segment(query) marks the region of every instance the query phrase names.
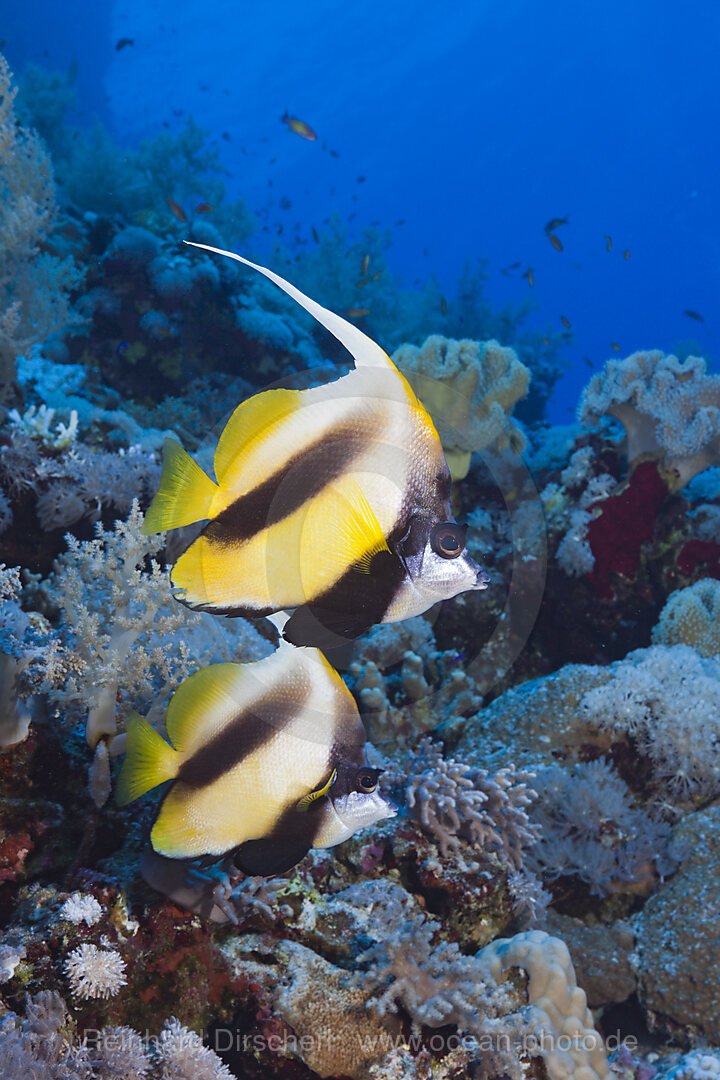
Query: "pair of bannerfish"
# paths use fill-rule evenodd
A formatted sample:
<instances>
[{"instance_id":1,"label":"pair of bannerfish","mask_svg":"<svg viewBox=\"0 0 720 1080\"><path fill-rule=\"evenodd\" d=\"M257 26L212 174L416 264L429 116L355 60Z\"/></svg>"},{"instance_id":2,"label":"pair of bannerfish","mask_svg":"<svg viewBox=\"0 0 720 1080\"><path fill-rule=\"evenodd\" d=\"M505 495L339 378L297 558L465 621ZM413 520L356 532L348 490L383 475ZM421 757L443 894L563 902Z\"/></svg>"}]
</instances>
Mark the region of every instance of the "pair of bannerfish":
<instances>
[{"instance_id":1,"label":"pair of bannerfish","mask_svg":"<svg viewBox=\"0 0 720 1080\"><path fill-rule=\"evenodd\" d=\"M214 483L176 442L167 441L160 487L147 514L143 531L151 533L208 521L174 566L171 578L177 599L194 609L228 616L271 617L282 637L275 653L253 664L215 664L189 677L174 694L166 714L167 743L140 715L128 721L127 751L117 786L121 805L172 779L151 832L152 847L161 855L179 860L228 855L245 873L268 874L288 870L313 847L330 847L397 811L376 787L380 771L367 763L364 728L351 693L320 651L354 638L376 624L401 621L463 591L485 589L490 579L466 552L465 529L451 518L451 476L432 420L386 353L357 328L307 297L277 275L234 254L205 247L258 270L297 301L350 350L356 364L349 373L328 384L304 390L272 389L239 404L224 429L214 454Z\"/></svg>"}]
</instances>

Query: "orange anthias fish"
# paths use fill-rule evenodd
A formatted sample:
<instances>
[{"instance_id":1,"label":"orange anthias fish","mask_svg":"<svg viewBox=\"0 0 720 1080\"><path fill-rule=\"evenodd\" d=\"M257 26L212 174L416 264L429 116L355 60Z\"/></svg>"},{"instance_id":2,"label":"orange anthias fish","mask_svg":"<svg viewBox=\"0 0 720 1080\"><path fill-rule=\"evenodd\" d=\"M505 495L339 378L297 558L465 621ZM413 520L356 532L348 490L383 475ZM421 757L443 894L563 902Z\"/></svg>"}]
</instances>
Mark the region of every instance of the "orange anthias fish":
<instances>
[{"instance_id":1,"label":"orange anthias fish","mask_svg":"<svg viewBox=\"0 0 720 1080\"><path fill-rule=\"evenodd\" d=\"M568 224L570 218L564 217L566 218L554 218L549 221L545 226L545 232L550 233L560 226Z\"/></svg>"},{"instance_id":2,"label":"orange anthias fish","mask_svg":"<svg viewBox=\"0 0 720 1080\"><path fill-rule=\"evenodd\" d=\"M563 315L561 315L561 321L564 326L569 329L570 329L570 323L568 319Z\"/></svg>"},{"instance_id":3,"label":"orange anthias fish","mask_svg":"<svg viewBox=\"0 0 720 1080\"><path fill-rule=\"evenodd\" d=\"M290 116L287 112L282 116L282 121L287 124L290 129L304 139L311 141L316 141L317 135L310 126L296 117Z\"/></svg>"},{"instance_id":4,"label":"orange anthias fish","mask_svg":"<svg viewBox=\"0 0 720 1080\"><path fill-rule=\"evenodd\" d=\"M366 254L362 260L361 271L363 275L367 275L370 259L370 255Z\"/></svg>"},{"instance_id":5,"label":"orange anthias fish","mask_svg":"<svg viewBox=\"0 0 720 1080\"><path fill-rule=\"evenodd\" d=\"M169 207L174 216L181 222L186 223L188 219L181 205L167 196L166 200Z\"/></svg>"},{"instance_id":6,"label":"orange anthias fish","mask_svg":"<svg viewBox=\"0 0 720 1080\"><path fill-rule=\"evenodd\" d=\"M620 345L614 342L612 343L611 344L611 348L615 351L621 351L621 349Z\"/></svg>"},{"instance_id":7,"label":"orange anthias fish","mask_svg":"<svg viewBox=\"0 0 720 1080\"><path fill-rule=\"evenodd\" d=\"M612 240L610 236L609 235L605 235L606 247L606 251L610 251L612 247Z\"/></svg>"},{"instance_id":8,"label":"orange anthias fish","mask_svg":"<svg viewBox=\"0 0 720 1080\"><path fill-rule=\"evenodd\" d=\"M561 242L557 236L552 233L547 233L548 238L555 250L559 251L563 251L563 246Z\"/></svg>"},{"instance_id":9,"label":"orange anthias fish","mask_svg":"<svg viewBox=\"0 0 720 1080\"><path fill-rule=\"evenodd\" d=\"M202 202L195 207L196 213L207 213L212 212L214 208L212 205Z\"/></svg>"},{"instance_id":10,"label":"orange anthias fish","mask_svg":"<svg viewBox=\"0 0 720 1080\"><path fill-rule=\"evenodd\" d=\"M623 256L625 260L629 260L630 254L629 249L627 249L623 252Z\"/></svg>"},{"instance_id":11,"label":"orange anthias fish","mask_svg":"<svg viewBox=\"0 0 720 1080\"><path fill-rule=\"evenodd\" d=\"M370 309L366 308L358 307L349 309L346 313L349 318L359 318L367 315L370 313Z\"/></svg>"},{"instance_id":12,"label":"orange anthias fish","mask_svg":"<svg viewBox=\"0 0 720 1080\"><path fill-rule=\"evenodd\" d=\"M528 268L528 269L522 276L523 278L527 278L529 287L533 287L534 283L533 273L532 268Z\"/></svg>"}]
</instances>

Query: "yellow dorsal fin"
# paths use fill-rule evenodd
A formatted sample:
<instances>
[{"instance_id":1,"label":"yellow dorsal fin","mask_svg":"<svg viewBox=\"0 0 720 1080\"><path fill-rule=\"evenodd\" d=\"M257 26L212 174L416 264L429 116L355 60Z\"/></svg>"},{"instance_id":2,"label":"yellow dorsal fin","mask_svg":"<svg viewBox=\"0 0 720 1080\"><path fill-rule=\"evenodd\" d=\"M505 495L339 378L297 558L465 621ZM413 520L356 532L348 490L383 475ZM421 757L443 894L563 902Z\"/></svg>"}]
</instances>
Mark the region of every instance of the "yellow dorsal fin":
<instances>
[{"instance_id":1,"label":"yellow dorsal fin","mask_svg":"<svg viewBox=\"0 0 720 1080\"><path fill-rule=\"evenodd\" d=\"M295 300L346 347L353 357L357 367L389 367L396 370L392 362L383 349L374 342L355 326L306 296L295 287L275 273L234 253L207 245L184 241L192 246L231 258L257 271L273 282Z\"/></svg>"},{"instance_id":2,"label":"yellow dorsal fin","mask_svg":"<svg viewBox=\"0 0 720 1080\"><path fill-rule=\"evenodd\" d=\"M116 802L122 807L160 784L176 776L179 768L179 755L151 726L146 719L131 711L127 721L127 744L126 755L120 771L116 788Z\"/></svg>"},{"instance_id":3,"label":"yellow dorsal fin","mask_svg":"<svg viewBox=\"0 0 720 1080\"><path fill-rule=\"evenodd\" d=\"M253 442L285 419L298 408L301 391L282 389L275 389L258 394L240 404L234 411L220 437L214 456L214 469L219 484L223 483L231 467L239 456L247 454Z\"/></svg>"},{"instance_id":4,"label":"yellow dorsal fin","mask_svg":"<svg viewBox=\"0 0 720 1080\"><path fill-rule=\"evenodd\" d=\"M213 664L195 673L183 682L173 696L167 709L166 724L168 735L174 747L182 753L188 753L204 740L209 729L236 713L242 699L241 692L242 683L247 679L246 669L253 666L229 663Z\"/></svg>"},{"instance_id":5,"label":"yellow dorsal fin","mask_svg":"<svg viewBox=\"0 0 720 1080\"><path fill-rule=\"evenodd\" d=\"M166 439L163 447L164 455L160 486L147 512L141 532L146 535L180 527L209 517L212 500L218 490L217 486L196 463L176 440Z\"/></svg>"},{"instance_id":6,"label":"yellow dorsal fin","mask_svg":"<svg viewBox=\"0 0 720 1080\"><path fill-rule=\"evenodd\" d=\"M333 769L331 775L324 785L301 798L296 805L296 810L303 812L307 811L312 804L327 793L329 789L334 782L337 776L337 770Z\"/></svg>"}]
</instances>

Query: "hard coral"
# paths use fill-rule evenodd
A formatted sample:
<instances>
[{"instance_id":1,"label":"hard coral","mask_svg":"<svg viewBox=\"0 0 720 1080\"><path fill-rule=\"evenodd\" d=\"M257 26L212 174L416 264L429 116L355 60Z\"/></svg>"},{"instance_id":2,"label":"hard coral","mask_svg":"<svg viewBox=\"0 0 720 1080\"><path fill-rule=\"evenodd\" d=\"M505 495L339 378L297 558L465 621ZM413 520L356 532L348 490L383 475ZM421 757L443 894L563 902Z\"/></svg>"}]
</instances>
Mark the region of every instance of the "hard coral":
<instances>
[{"instance_id":1,"label":"hard coral","mask_svg":"<svg viewBox=\"0 0 720 1080\"><path fill-rule=\"evenodd\" d=\"M530 373L511 347L503 347L496 341L479 342L466 339L456 340L432 334L421 347L405 344L394 352L393 360L408 379L436 425L453 477L460 480L468 473L472 452L487 448L523 450L526 438L511 419L512 408L527 392Z\"/></svg>"},{"instance_id":2,"label":"hard coral","mask_svg":"<svg viewBox=\"0 0 720 1080\"><path fill-rule=\"evenodd\" d=\"M529 974L527 1021L540 1036L538 1049L544 1059L550 1080L609 1080L614 1076L608 1066L603 1041L596 1031L584 991L578 987L571 958L564 942L541 931L531 931L506 939L499 939L487 946L478 954L497 980L507 968L522 967Z\"/></svg>"},{"instance_id":3,"label":"hard coral","mask_svg":"<svg viewBox=\"0 0 720 1080\"><path fill-rule=\"evenodd\" d=\"M689 356L685 360L654 350L635 353L623 360L609 360L601 372L595 375L583 392L578 408L578 418L586 425L592 425L603 415L608 415L619 421L626 430L628 458L632 466L646 455L659 462L672 476L671 487L680 490L698 473L720 462L720 375L707 375L705 359Z\"/></svg>"},{"instance_id":4,"label":"hard coral","mask_svg":"<svg viewBox=\"0 0 720 1080\"><path fill-rule=\"evenodd\" d=\"M529 822L527 808L535 795L526 782L531 779L531 774L505 767L492 776L486 770L443 757L439 749L425 739L411 756L406 767L409 777L406 789L406 798L411 815L429 835L437 841L443 855L464 845L497 852L515 870L521 869L525 850L537 841L538 829Z\"/></svg>"}]
</instances>

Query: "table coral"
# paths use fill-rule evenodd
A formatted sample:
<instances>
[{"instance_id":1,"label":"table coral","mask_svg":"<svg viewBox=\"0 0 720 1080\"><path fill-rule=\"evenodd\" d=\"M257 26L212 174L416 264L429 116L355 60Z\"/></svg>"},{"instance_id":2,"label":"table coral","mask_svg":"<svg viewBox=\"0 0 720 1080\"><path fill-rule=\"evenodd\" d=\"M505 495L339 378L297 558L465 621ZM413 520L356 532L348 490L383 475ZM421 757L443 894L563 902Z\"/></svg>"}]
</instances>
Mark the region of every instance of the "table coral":
<instances>
[{"instance_id":1,"label":"table coral","mask_svg":"<svg viewBox=\"0 0 720 1080\"><path fill-rule=\"evenodd\" d=\"M408 379L420 399L428 410L436 426L454 479L461 479L468 473L472 452L492 447L499 450L509 447L518 452L525 447L525 437L511 418L512 407L527 393L530 373L512 348L502 346L496 341L479 342L468 339L458 340L432 335L419 347L405 343L393 353L393 360Z\"/></svg>"},{"instance_id":2,"label":"table coral","mask_svg":"<svg viewBox=\"0 0 720 1080\"><path fill-rule=\"evenodd\" d=\"M720 461L720 375L707 375L705 359L689 356L685 360L654 350L646 352L639 351L622 360L613 359L607 362L602 371L594 376L583 392L578 407L578 419L586 425L593 425L602 415L608 415L620 422L626 431L628 460L632 466L647 455L659 462L672 475L671 486L678 491L697 474Z\"/></svg>"}]
</instances>

